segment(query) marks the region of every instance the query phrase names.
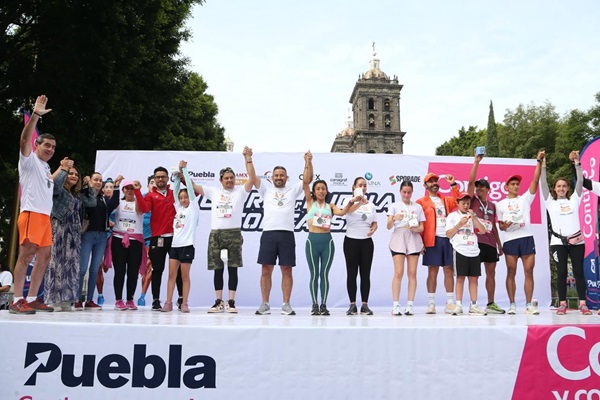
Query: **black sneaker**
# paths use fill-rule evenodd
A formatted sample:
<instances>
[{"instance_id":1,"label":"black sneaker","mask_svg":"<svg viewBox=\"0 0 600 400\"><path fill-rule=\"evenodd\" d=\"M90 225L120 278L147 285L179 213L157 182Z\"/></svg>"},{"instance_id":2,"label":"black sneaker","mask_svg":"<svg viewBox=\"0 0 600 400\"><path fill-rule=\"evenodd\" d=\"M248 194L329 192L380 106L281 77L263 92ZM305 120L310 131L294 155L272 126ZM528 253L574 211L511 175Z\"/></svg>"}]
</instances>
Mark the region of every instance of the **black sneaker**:
<instances>
[{"instance_id":1,"label":"black sneaker","mask_svg":"<svg viewBox=\"0 0 600 400\"><path fill-rule=\"evenodd\" d=\"M357 315L358 312L356 304L352 303L354 304L350 304L349 308L346 313L348 315Z\"/></svg>"},{"instance_id":2,"label":"black sneaker","mask_svg":"<svg viewBox=\"0 0 600 400\"><path fill-rule=\"evenodd\" d=\"M208 311L208 313L224 313L225 309L223 300L219 299L216 299L215 303Z\"/></svg>"},{"instance_id":3,"label":"black sneaker","mask_svg":"<svg viewBox=\"0 0 600 400\"><path fill-rule=\"evenodd\" d=\"M311 314L312 315L320 315L320 312L319 307L317 303L314 303L312 307Z\"/></svg>"},{"instance_id":4,"label":"black sneaker","mask_svg":"<svg viewBox=\"0 0 600 400\"><path fill-rule=\"evenodd\" d=\"M152 301L152 311L161 311L161 307L160 300L156 299Z\"/></svg>"},{"instance_id":5,"label":"black sneaker","mask_svg":"<svg viewBox=\"0 0 600 400\"><path fill-rule=\"evenodd\" d=\"M178 309L181 310L181 306L183 302L183 297L178 297L177 302Z\"/></svg>"},{"instance_id":6,"label":"black sneaker","mask_svg":"<svg viewBox=\"0 0 600 400\"><path fill-rule=\"evenodd\" d=\"M368 307L368 305L363 303L360 310L360 314L363 315L373 315L373 314L372 310Z\"/></svg>"},{"instance_id":7,"label":"black sneaker","mask_svg":"<svg viewBox=\"0 0 600 400\"><path fill-rule=\"evenodd\" d=\"M325 316L329 316L330 314L330 313L325 304L322 304L320 307L320 314Z\"/></svg>"}]
</instances>

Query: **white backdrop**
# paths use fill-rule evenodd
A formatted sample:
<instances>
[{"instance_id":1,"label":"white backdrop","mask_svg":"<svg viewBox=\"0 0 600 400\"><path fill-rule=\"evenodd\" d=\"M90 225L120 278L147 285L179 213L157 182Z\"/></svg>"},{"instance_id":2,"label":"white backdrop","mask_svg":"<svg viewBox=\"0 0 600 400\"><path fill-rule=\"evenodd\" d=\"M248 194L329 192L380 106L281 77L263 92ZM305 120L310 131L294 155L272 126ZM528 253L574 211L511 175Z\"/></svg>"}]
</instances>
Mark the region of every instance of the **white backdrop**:
<instances>
[{"instance_id":1,"label":"white backdrop","mask_svg":"<svg viewBox=\"0 0 600 400\"><path fill-rule=\"evenodd\" d=\"M370 154L314 153L314 178L327 180L332 202L340 206L343 199L351 196L351 185L357 176L367 178L369 199L377 205L379 228L374 235L375 252L371 277L371 291L369 303L374 306L391 306L391 284L393 266L388 247L391 232L386 229L387 205L399 199L399 182L406 179L413 181L414 187L413 201L424 195L422 179L427 172L434 172L441 175L440 185L442 193L450 193L450 188L442 175L447 173L455 176L461 188L466 190L472 159L463 157L444 157ZM218 173L221 168L229 166L235 170L239 185L246 180L244 158L240 153L220 152L134 151L97 151L96 170L103 174L104 179L122 174L126 179L139 180L144 187L147 176L152 174L155 167L163 166L170 170L181 160L186 160L194 181L202 185L219 186ZM236 301L239 307L257 307L261 301L259 281L261 267L256 263L262 218L261 200L255 189L248 197L242 226L244 239L243 256L244 266L239 272L239 283ZM213 273L206 269L206 250L210 228L210 203L201 199L201 222L195 242L196 256L192 267L190 305L208 307L214 302ZM528 189L535 166L535 160L485 158L479 168L478 178L487 178L491 184L490 196L495 202L507 196L503 182L510 175L516 173L523 175L522 192ZM549 304L551 299L549 258L545 212L540 207L540 198L538 194L532 208L532 219L537 252L536 261L534 298L538 299L541 306ZM303 197L299 197L296 208L296 250L297 264L294 270L294 286L291 303L296 307L310 307L309 272L304 253L307 232ZM345 221L343 217L335 217L332 225L336 251L330 275L331 286L328 303L329 307L346 307L349 302L346 287L346 272L343 251ZM304 164L303 153L255 153L253 158L257 174L263 179L269 179L274 165L283 165L287 169L290 183L299 182ZM508 306L505 284L506 268L503 258L497 266L496 283L496 300L503 308ZM417 295L415 301L416 306L424 306L427 301L425 282L428 270L419 261ZM282 301L280 286L281 274L277 266L273 275L273 286L270 302L277 307ZM519 262L517 277L517 301L519 309L524 307L523 278L522 266ZM113 303L112 283L113 273L111 269L106 276L104 293L108 303ZM442 273L440 270L436 300L439 305L446 301ZM481 304L487 300L483 275L479 283L479 299ZM406 275L402 283L401 303L406 304ZM164 272L162 294L166 293L167 272ZM140 281L136 294L138 298ZM358 292L357 301L361 300Z\"/></svg>"}]
</instances>

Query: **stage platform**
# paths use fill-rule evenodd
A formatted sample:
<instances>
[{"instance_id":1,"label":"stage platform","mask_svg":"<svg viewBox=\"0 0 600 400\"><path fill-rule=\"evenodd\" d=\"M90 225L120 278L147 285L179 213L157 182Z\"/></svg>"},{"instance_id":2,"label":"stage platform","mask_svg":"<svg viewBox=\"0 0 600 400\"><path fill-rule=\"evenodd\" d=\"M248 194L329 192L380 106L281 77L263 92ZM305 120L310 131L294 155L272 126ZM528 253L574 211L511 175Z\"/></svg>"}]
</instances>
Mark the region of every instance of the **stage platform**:
<instances>
[{"instance_id":1,"label":"stage platform","mask_svg":"<svg viewBox=\"0 0 600 400\"><path fill-rule=\"evenodd\" d=\"M473 316L425 315L425 308L415 308L415 316L391 316L389 308L373 308L374 316L345 316L346 308L333 308L330 316L310 316L309 308L296 308L296 316L280 316L280 306L272 306L272 315L254 315L256 308L240 308L238 314L207 314L207 308L193 308L190 314L152 312L147 306L135 311L117 311L108 306L101 311L43 313L27 316L0 312L0 329L11 337L5 336L4 362L0 365L0 399L162 399L185 400L238 398L251 399L304 399L316 396L332 399L376 399L399 398L430 399L600 399L600 315L583 316L573 309L565 316L557 316L554 310L542 309L539 316L525 315L522 307L515 316L503 315Z\"/></svg>"}]
</instances>

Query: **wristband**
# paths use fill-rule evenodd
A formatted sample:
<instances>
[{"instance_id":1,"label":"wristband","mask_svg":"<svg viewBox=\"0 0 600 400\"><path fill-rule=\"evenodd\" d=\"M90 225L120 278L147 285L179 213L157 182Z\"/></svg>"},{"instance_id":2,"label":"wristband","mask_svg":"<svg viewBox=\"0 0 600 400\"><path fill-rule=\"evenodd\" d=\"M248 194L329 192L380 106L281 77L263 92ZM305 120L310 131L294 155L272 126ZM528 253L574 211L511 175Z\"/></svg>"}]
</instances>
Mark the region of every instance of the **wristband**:
<instances>
[{"instance_id":1,"label":"wristband","mask_svg":"<svg viewBox=\"0 0 600 400\"><path fill-rule=\"evenodd\" d=\"M581 163L576 163L574 164L576 167L581 166Z\"/></svg>"},{"instance_id":2,"label":"wristband","mask_svg":"<svg viewBox=\"0 0 600 400\"><path fill-rule=\"evenodd\" d=\"M537 159L538 164L539 163L542 163L544 161L541 159Z\"/></svg>"},{"instance_id":3,"label":"wristband","mask_svg":"<svg viewBox=\"0 0 600 400\"><path fill-rule=\"evenodd\" d=\"M455 182L449 185L452 187L453 187L457 185L457 183Z\"/></svg>"},{"instance_id":4,"label":"wristband","mask_svg":"<svg viewBox=\"0 0 600 400\"><path fill-rule=\"evenodd\" d=\"M40 118L42 118L42 115L34 111L32 113L36 115Z\"/></svg>"}]
</instances>

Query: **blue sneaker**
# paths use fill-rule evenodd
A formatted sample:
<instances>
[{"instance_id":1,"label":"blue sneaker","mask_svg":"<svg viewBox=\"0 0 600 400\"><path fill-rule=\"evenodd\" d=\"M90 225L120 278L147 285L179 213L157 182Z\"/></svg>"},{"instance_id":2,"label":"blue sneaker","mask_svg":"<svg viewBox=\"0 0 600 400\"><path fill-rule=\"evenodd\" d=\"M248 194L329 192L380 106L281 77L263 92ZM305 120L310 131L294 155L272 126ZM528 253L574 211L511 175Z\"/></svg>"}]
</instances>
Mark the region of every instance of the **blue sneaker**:
<instances>
[{"instance_id":1,"label":"blue sneaker","mask_svg":"<svg viewBox=\"0 0 600 400\"><path fill-rule=\"evenodd\" d=\"M101 306L104 304L104 296L101 294L98 295L97 304Z\"/></svg>"},{"instance_id":2,"label":"blue sneaker","mask_svg":"<svg viewBox=\"0 0 600 400\"><path fill-rule=\"evenodd\" d=\"M141 293L141 294L137 302L137 305L140 306L144 306L146 305L145 298L145 293Z\"/></svg>"}]
</instances>

